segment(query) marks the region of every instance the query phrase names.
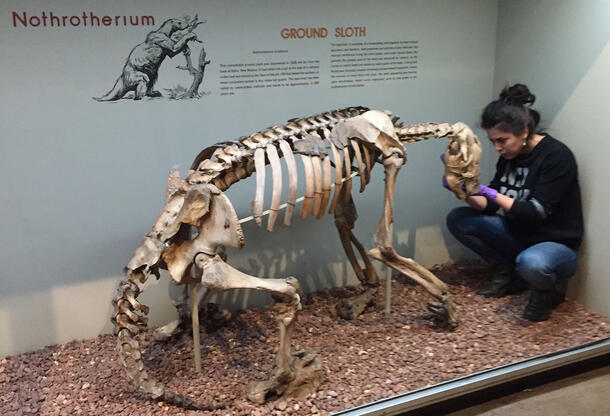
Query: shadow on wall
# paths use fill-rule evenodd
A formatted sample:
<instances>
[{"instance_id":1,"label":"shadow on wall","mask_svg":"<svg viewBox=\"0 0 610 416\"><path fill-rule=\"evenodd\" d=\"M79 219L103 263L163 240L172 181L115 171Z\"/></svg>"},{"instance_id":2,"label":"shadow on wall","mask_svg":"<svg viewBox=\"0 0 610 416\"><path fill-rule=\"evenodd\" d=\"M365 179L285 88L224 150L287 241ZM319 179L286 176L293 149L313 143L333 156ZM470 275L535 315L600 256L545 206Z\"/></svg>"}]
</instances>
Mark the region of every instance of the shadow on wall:
<instances>
[{"instance_id":1,"label":"shadow on wall","mask_svg":"<svg viewBox=\"0 0 610 416\"><path fill-rule=\"evenodd\" d=\"M246 240L246 245L243 250L227 249L228 264L249 275L265 278L284 278L292 276L298 279L301 293L308 293L330 287L352 284L357 282L343 253L338 233L334 225L334 218L327 216L320 220L309 219L305 221L293 218L294 222L290 227L280 226L272 233L258 227L252 222L242 225ZM272 300L268 292L260 290L230 290L216 294L214 301L232 310L267 304ZM315 245L305 243L299 236L309 235L313 232L321 235Z\"/></svg>"}]
</instances>

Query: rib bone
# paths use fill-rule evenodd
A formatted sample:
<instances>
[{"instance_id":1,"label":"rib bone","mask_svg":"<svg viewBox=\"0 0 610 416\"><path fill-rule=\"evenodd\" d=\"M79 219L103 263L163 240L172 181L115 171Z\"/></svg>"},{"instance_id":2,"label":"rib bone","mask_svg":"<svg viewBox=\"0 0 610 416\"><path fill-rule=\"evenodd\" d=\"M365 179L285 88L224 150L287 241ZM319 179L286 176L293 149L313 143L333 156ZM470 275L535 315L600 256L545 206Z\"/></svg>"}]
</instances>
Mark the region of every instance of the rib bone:
<instances>
[{"instance_id":1,"label":"rib bone","mask_svg":"<svg viewBox=\"0 0 610 416\"><path fill-rule=\"evenodd\" d=\"M344 156L344 163L346 172L345 175L346 180L345 183L345 191L344 195L345 201L349 200L351 193L351 185L352 181L351 176L351 158L349 153L349 149L347 146L343 148Z\"/></svg>"},{"instance_id":2,"label":"rib bone","mask_svg":"<svg viewBox=\"0 0 610 416\"><path fill-rule=\"evenodd\" d=\"M267 227L268 232L273 232L274 225L278 215L278 211L280 203L282 188L282 176L280 160L276 149L273 144L268 144L266 148L267 154L272 168L273 180L273 188L272 199Z\"/></svg>"},{"instance_id":3,"label":"rib bone","mask_svg":"<svg viewBox=\"0 0 610 416\"><path fill-rule=\"evenodd\" d=\"M340 193L340 189L342 181L342 170L343 170L341 158L340 153L332 142L329 141L331 150L333 157L335 169L335 190L331 204L328 211L329 213L333 213L335 209Z\"/></svg>"},{"instance_id":4,"label":"rib bone","mask_svg":"<svg viewBox=\"0 0 610 416\"><path fill-rule=\"evenodd\" d=\"M317 218L322 218L325 212L326 207L330 198L331 188L331 163L329 155L324 155L322 159L323 170L322 189L323 194L320 209Z\"/></svg>"},{"instance_id":5,"label":"rib bone","mask_svg":"<svg viewBox=\"0 0 610 416\"><path fill-rule=\"evenodd\" d=\"M255 199L252 203L252 209L256 224L261 227L262 223L262 215L264 199L265 177L265 153L263 148L257 148L254 155L256 174L256 190Z\"/></svg>"},{"instance_id":6,"label":"rib bone","mask_svg":"<svg viewBox=\"0 0 610 416\"><path fill-rule=\"evenodd\" d=\"M313 172L312 164L311 159L309 156L301 154L301 157L305 171L306 187L304 200L300 216L302 220L306 218L311 207L314 193Z\"/></svg>"},{"instance_id":7,"label":"rib bone","mask_svg":"<svg viewBox=\"0 0 610 416\"><path fill-rule=\"evenodd\" d=\"M366 179L365 174L362 158L359 146L356 140L352 139L350 142L354 152L358 165L359 174L360 178L360 194L364 191L366 183Z\"/></svg>"},{"instance_id":8,"label":"rib bone","mask_svg":"<svg viewBox=\"0 0 610 416\"><path fill-rule=\"evenodd\" d=\"M289 192L284 220L284 224L288 226L291 224L291 219L295 206L296 201L298 174L295 159L289 144L284 140L279 140L279 145L287 165L289 177Z\"/></svg>"},{"instance_id":9,"label":"rib bone","mask_svg":"<svg viewBox=\"0 0 610 416\"><path fill-rule=\"evenodd\" d=\"M362 147L364 155L365 169L365 175L366 185L370 182L372 166L373 162L374 163L371 159L370 151L366 145L363 145Z\"/></svg>"},{"instance_id":10,"label":"rib bone","mask_svg":"<svg viewBox=\"0 0 610 416\"><path fill-rule=\"evenodd\" d=\"M320 201L318 205L316 203L316 199L314 196L314 214L319 220L324 215L326 206L328 203L330 197L331 183L331 164L325 146L324 139L315 131L313 131L309 134L312 136L315 146L317 152L321 158L322 168L320 172L320 186L321 190ZM314 160L314 180L315 178L315 173L316 165ZM318 187L316 185L316 192L318 191ZM320 124L317 120L316 124Z\"/></svg>"},{"instance_id":11,"label":"rib bone","mask_svg":"<svg viewBox=\"0 0 610 416\"><path fill-rule=\"evenodd\" d=\"M321 203L322 201L322 173L319 156L312 156L311 159L313 168L314 186L314 197L312 215L316 217L319 217Z\"/></svg>"}]
</instances>

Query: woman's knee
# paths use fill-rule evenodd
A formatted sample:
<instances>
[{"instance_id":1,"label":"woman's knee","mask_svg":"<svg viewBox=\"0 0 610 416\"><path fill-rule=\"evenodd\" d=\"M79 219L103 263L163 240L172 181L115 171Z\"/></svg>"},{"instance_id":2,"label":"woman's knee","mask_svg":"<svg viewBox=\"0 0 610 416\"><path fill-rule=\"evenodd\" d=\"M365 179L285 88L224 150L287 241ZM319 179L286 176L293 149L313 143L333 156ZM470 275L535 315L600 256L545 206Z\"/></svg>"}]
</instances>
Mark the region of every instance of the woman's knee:
<instances>
[{"instance_id":1,"label":"woman's knee","mask_svg":"<svg viewBox=\"0 0 610 416\"><path fill-rule=\"evenodd\" d=\"M535 287L543 290L551 288L557 281L570 278L576 271L578 264L578 256L576 252L561 244L550 242L545 242L530 247L519 254L516 259L516 268L519 275Z\"/></svg>"},{"instance_id":2,"label":"woman's knee","mask_svg":"<svg viewBox=\"0 0 610 416\"><path fill-rule=\"evenodd\" d=\"M536 288L543 290L550 289L555 283L557 279L556 274L548 260L544 254L538 251L532 250L525 250L517 256L515 263L516 270L518 274Z\"/></svg>"},{"instance_id":3,"label":"woman's knee","mask_svg":"<svg viewBox=\"0 0 610 416\"><path fill-rule=\"evenodd\" d=\"M528 250L524 250L517 256L516 261L516 265L520 268L518 269L525 272L528 271L544 271L547 267L547 263L543 254L536 251Z\"/></svg>"},{"instance_id":4,"label":"woman's knee","mask_svg":"<svg viewBox=\"0 0 610 416\"><path fill-rule=\"evenodd\" d=\"M447 227L451 233L455 236L462 235L466 233L465 219L472 217L476 215L481 215L477 211L469 207L458 207L451 210L448 214L446 218L446 223Z\"/></svg>"}]
</instances>

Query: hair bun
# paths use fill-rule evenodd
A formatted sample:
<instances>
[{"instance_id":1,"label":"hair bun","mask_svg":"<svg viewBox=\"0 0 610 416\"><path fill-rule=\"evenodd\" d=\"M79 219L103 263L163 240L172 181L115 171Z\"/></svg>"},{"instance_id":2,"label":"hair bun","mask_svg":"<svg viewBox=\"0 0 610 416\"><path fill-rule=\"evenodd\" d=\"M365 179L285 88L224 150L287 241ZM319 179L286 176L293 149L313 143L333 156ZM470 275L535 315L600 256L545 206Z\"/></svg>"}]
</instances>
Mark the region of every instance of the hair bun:
<instances>
[{"instance_id":1,"label":"hair bun","mask_svg":"<svg viewBox=\"0 0 610 416\"><path fill-rule=\"evenodd\" d=\"M511 86L506 86L502 91L499 96L500 99L508 104L526 105L530 105L534 103L535 99L535 95L531 93L526 85L522 84L515 84Z\"/></svg>"}]
</instances>

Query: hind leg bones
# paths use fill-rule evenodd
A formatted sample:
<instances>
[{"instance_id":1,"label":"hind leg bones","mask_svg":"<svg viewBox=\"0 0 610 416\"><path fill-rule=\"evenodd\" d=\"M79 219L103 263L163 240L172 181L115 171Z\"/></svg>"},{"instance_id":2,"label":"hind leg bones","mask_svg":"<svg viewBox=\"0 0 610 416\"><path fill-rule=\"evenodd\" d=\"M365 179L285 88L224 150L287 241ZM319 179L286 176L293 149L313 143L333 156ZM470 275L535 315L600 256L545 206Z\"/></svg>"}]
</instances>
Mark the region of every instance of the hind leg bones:
<instances>
[{"instance_id":1,"label":"hind leg bones","mask_svg":"<svg viewBox=\"0 0 610 416\"><path fill-rule=\"evenodd\" d=\"M198 267L203 269L201 284L208 289L219 291L242 288L256 289L269 291L274 299L281 302L277 305L280 334L279 350L276 356L274 369L270 380L255 383L250 386L248 398L254 402L263 403L269 396L286 394L298 388L294 383L303 383L303 376L296 373L294 361L291 356L291 341L294 324L298 312L301 308L300 298L297 292L299 287L297 279L290 277L282 279L261 278L248 275L232 267L226 263L217 255L212 257L201 253L195 260ZM319 358L310 356L309 362L318 362L320 371L314 372L313 377L321 375L321 364ZM311 383L311 379L306 382Z\"/></svg>"}]
</instances>

